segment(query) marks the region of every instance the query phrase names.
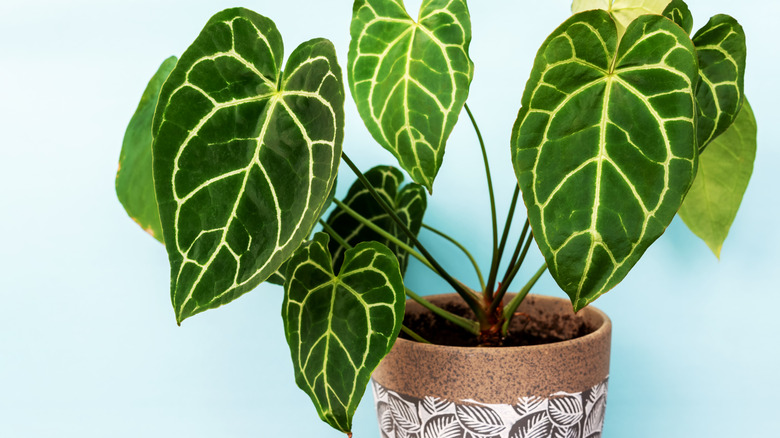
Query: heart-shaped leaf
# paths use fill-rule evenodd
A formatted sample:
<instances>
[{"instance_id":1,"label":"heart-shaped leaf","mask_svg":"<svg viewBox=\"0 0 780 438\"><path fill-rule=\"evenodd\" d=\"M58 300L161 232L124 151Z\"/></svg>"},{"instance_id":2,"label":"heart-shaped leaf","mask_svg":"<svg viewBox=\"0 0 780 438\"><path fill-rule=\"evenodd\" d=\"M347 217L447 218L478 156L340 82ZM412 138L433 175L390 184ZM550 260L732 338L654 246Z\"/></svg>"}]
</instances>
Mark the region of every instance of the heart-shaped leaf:
<instances>
[{"instance_id":1,"label":"heart-shaped leaf","mask_svg":"<svg viewBox=\"0 0 780 438\"><path fill-rule=\"evenodd\" d=\"M394 154L402 168L410 174L413 180L431 191L434 179L442 163L445 145L466 100L473 73L473 64L468 55L471 33L470 17L465 0L423 0L418 21L414 21L405 10L402 0L356 0L354 4L348 60L348 78L353 97L363 121L377 142Z\"/></svg>"},{"instance_id":2,"label":"heart-shaped leaf","mask_svg":"<svg viewBox=\"0 0 780 438\"><path fill-rule=\"evenodd\" d=\"M115 185L117 197L130 217L149 234L162 243L163 237L157 205L154 186L152 168L152 122L160 91L165 81L177 62L177 57L170 57L163 62L149 82L142 96L139 104L127 127L123 141Z\"/></svg>"},{"instance_id":3,"label":"heart-shaped leaf","mask_svg":"<svg viewBox=\"0 0 780 438\"><path fill-rule=\"evenodd\" d=\"M664 10L662 15L668 18L680 26L689 36L693 27L693 17L686 3L682 0L672 0Z\"/></svg>"},{"instance_id":4,"label":"heart-shaped leaf","mask_svg":"<svg viewBox=\"0 0 780 438\"><path fill-rule=\"evenodd\" d=\"M388 248L376 242L363 242L345 253L343 265L338 275L334 274L331 255L327 248L327 236L320 232L320 237L301 247L290 260L282 312L287 341L290 347L297 385L310 396L321 418L336 429L350 433L352 418L372 373L383 357L388 353L400 330L404 311L404 286L396 258Z\"/></svg>"},{"instance_id":5,"label":"heart-shaped leaf","mask_svg":"<svg viewBox=\"0 0 780 438\"><path fill-rule=\"evenodd\" d=\"M404 178L401 171L391 166L377 166L364 173L365 177L383 199L395 212L411 231L417 234L420 230L427 203L425 189L419 184L411 183L400 188ZM389 247L398 258L402 274L405 272L408 261L408 253L359 222L341 209L335 209L330 215L327 222L351 247L365 241L378 241ZM409 245L410 239L406 235L380 206L360 181L355 181L342 202L362 216ZM340 269L345 249L336 241L331 241L329 248L334 258L334 269Z\"/></svg>"},{"instance_id":6,"label":"heart-shaped leaf","mask_svg":"<svg viewBox=\"0 0 780 438\"><path fill-rule=\"evenodd\" d=\"M700 156L698 173L678 213L687 226L708 245L715 255L719 257L723 243L735 218L752 173L757 144L757 127L755 117L746 99L735 121L723 134L716 138Z\"/></svg>"},{"instance_id":7,"label":"heart-shaped leaf","mask_svg":"<svg viewBox=\"0 0 780 438\"><path fill-rule=\"evenodd\" d=\"M738 113L743 101L746 57L746 44L744 31L739 23L732 17L725 15L716 15L701 29L694 34L693 41L697 51L700 73L700 77L696 90L696 97L698 110L697 129L697 136L700 152L712 141L732 124Z\"/></svg>"},{"instance_id":8,"label":"heart-shaped leaf","mask_svg":"<svg viewBox=\"0 0 780 438\"><path fill-rule=\"evenodd\" d=\"M540 49L522 99L522 105L513 133L513 161L536 240L556 281L570 297L575 309L580 309L619 283L652 242L661 235L676 213L694 177L697 158L693 88L697 75L695 52L690 39L680 27L661 16L645 15L631 22L618 47L617 27L607 12L595 10L574 15L549 36Z\"/></svg>"},{"instance_id":9,"label":"heart-shaped leaf","mask_svg":"<svg viewBox=\"0 0 780 438\"><path fill-rule=\"evenodd\" d=\"M589 10L600 9L608 11L613 17L616 23L619 37L621 38L629 24L641 15L650 14L662 14L665 9L669 4L671 0L573 0L572 5L572 13L577 13Z\"/></svg>"},{"instance_id":10,"label":"heart-shaped leaf","mask_svg":"<svg viewBox=\"0 0 780 438\"><path fill-rule=\"evenodd\" d=\"M154 175L162 225L171 265L171 293L177 321L233 300L269 277L300 245L321 214L336 177L343 137L343 86L333 44L320 38L301 44L289 57L284 74L280 71L283 50L281 36L271 20L243 8L224 10L212 17L194 43L184 53L162 89L154 123Z\"/></svg>"}]
</instances>

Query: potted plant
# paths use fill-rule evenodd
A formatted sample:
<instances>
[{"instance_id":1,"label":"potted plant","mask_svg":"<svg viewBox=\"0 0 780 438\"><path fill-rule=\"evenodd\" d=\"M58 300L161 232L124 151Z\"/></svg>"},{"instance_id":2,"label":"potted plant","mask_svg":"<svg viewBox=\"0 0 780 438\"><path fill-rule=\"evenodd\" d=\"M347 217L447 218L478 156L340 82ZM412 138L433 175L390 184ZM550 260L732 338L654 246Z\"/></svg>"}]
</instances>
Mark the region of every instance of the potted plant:
<instances>
[{"instance_id":1,"label":"potted plant","mask_svg":"<svg viewBox=\"0 0 780 438\"><path fill-rule=\"evenodd\" d=\"M228 303L267 280L285 287L282 314L298 385L310 396L322 420L350 435L352 416L374 371L374 389L380 423L386 436L561 437L597 436L602 428L609 360L610 320L588 304L618 284L677 214L718 253L748 182L755 148L755 120L743 96L746 50L743 30L732 17L717 15L691 37L693 18L684 1L574 1L574 15L553 31L538 50L509 144L517 180L505 225L500 234L486 150L474 116L466 104L474 67L469 56L470 18L466 0L425 0L415 22L399 0L355 0L346 73L349 89L364 123L378 144L392 153L413 182L405 184L402 170L382 165L361 173L343 150L345 84L333 45L324 38L303 42L285 58L281 36L271 19L241 7L216 13L181 57L166 60L151 80L124 137L116 193L132 218L167 247L171 269L171 297L177 322ZM492 213L492 261L485 277L465 247L421 221L449 136L463 109L480 137ZM452 276L416 238L425 226L470 257L481 283L476 291ZM451 285L453 295L424 298L404 284L403 275L412 256ZM507 292L534 240L547 261L515 295ZM570 298L570 305L528 293L546 269ZM358 177L343 200L333 198L340 160ZM507 242L521 192L528 216L513 252ZM726 187L731 194L715 203L705 193ZM462 381L440 371L449 362ZM511 252L507 270L501 275L498 265Z\"/></svg>"}]
</instances>

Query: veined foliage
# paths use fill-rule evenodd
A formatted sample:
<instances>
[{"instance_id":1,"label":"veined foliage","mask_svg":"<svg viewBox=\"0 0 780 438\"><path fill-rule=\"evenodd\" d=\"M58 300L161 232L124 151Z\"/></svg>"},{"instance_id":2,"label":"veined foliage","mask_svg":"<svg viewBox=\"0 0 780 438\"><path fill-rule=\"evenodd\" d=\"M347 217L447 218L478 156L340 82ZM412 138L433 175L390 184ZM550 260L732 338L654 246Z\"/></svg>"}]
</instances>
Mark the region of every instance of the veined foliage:
<instances>
[{"instance_id":1,"label":"veined foliage","mask_svg":"<svg viewBox=\"0 0 780 438\"><path fill-rule=\"evenodd\" d=\"M163 230L171 266L171 295L177 321L230 301L247 292L269 277L299 247L321 214L336 177L343 136L343 84L333 45L327 40L317 39L301 44L290 56L283 74L281 70L283 51L281 36L271 20L246 9L237 8L223 11L211 18L193 44L184 53L162 89L153 127L154 178Z\"/></svg>"},{"instance_id":2,"label":"veined foliage","mask_svg":"<svg viewBox=\"0 0 780 438\"><path fill-rule=\"evenodd\" d=\"M396 257L388 248L378 242L364 242L345 252L339 274L334 272L325 233L318 233L314 240L301 247L290 260L282 312L287 340L290 347L297 385L310 396L321 418L335 428L347 433L351 431L352 418L373 371L392 346L400 330L404 312L404 286Z\"/></svg>"},{"instance_id":3,"label":"veined foliage","mask_svg":"<svg viewBox=\"0 0 780 438\"><path fill-rule=\"evenodd\" d=\"M694 88L698 74L694 48L688 36L679 26L661 16L645 15L632 22L618 45L618 30L611 16L602 9L575 14L549 36L539 51L522 100L522 105L513 133L513 161L534 234L554 278L571 299L575 309L580 309L621 281L651 243L661 235L676 213L695 175L697 155L695 132Z\"/></svg>"},{"instance_id":4,"label":"veined foliage","mask_svg":"<svg viewBox=\"0 0 780 438\"><path fill-rule=\"evenodd\" d=\"M468 54L472 30L466 0L423 0L418 21L413 20L405 10L402 0L356 0L354 4L348 60L348 78L351 91L362 119L376 141L396 157L401 167L409 173L414 181L432 191L434 179L442 163L446 142L466 101L473 74L473 64Z\"/></svg>"}]
</instances>

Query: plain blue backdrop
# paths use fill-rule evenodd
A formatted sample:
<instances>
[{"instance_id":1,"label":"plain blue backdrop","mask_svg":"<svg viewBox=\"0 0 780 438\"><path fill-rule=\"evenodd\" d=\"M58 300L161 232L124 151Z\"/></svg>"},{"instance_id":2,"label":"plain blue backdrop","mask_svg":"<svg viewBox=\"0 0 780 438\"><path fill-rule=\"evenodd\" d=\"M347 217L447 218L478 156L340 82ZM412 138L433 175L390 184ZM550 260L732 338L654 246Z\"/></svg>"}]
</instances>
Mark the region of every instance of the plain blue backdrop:
<instances>
[{"instance_id":1,"label":"plain blue backdrop","mask_svg":"<svg viewBox=\"0 0 780 438\"><path fill-rule=\"evenodd\" d=\"M295 386L280 317L281 288L265 284L228 306L199 315L177 328L169 301L167 260L163 247L135 226L115 199L113 184L124 129L148 80L165 57L181 54L213 13L236 4L218 0L203 1L145 0L136 2L4 0L0 8L0 322L0 437L340 437L318 419L307 397ZM780 3L771 0L749 2L689 0L699 28L714 13L725 12L738 18L747 31L749 50L746 90L759 121L759 148L753 178L719 262L677 219L623 282L596 303L612 317L614 328L610 389L605 438L770 436L775 431L780 377L778 298L780 152L778 148L778 44L775 36ZM473 28L472 57L477 67L469 101L485 135L496 182L500 217L504 217L514 184L507 142L534 54L546 35L569 16L569 1L471 1ZM452 135L425 219L461 239L485 265L489 257L489 208L476 138L464 114ZM351 1L255 0L242 4L274 19L285 38L286 51L311 38L323 36L333 40L345 65ZM345 149L365 170L375 164L392 162L392 156L374 144L348 97ZM378 438L370 394L358 410L354 429L356 438ZM407 278L413 289L433 293L447 288L418 265L412 266ZM446 246L434 252L472 286L476 282L466 261ZM563 295L547 274L534 289L540 293ZM519 278L533 272L542 260L536 249ZM338 192L344 194L352 176L345 172ZM422 242L434 245L438 239L426 233ZM411 10L420 7L418 0L406 2Z\"/></svg>"}]
</instances>

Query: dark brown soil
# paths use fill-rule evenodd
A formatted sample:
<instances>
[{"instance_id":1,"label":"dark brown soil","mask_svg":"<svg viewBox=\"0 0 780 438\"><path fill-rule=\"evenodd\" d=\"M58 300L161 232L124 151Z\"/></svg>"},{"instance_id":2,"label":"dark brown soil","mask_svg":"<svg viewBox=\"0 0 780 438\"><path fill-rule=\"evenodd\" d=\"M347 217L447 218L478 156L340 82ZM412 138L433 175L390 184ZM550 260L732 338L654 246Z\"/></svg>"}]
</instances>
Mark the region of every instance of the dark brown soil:
<instances>
[{"instance_id":1,"label":"dark brown soil","mask_svg":"<svg viewBox=\"0 0 780 438\"><path fill-rule=\"evenodd\" d=\"M583 336L595 331L595 327L590 327L582 318L576 315L564 315L548 313L541 310L532 315L523 313L518 314L513 318L508 335L503 342L504 347L548 344L572 339ZM427 312L415 315L406 315L404 325L410 328L424 338L434 344L465 347L478 347L478 338L446 320ZM447 303L441 306L448 311L470 319L474 319L472 311L461 303L451 304ZM402 332L400 338L411 339Z\"/></svg>"}]
</instances>

